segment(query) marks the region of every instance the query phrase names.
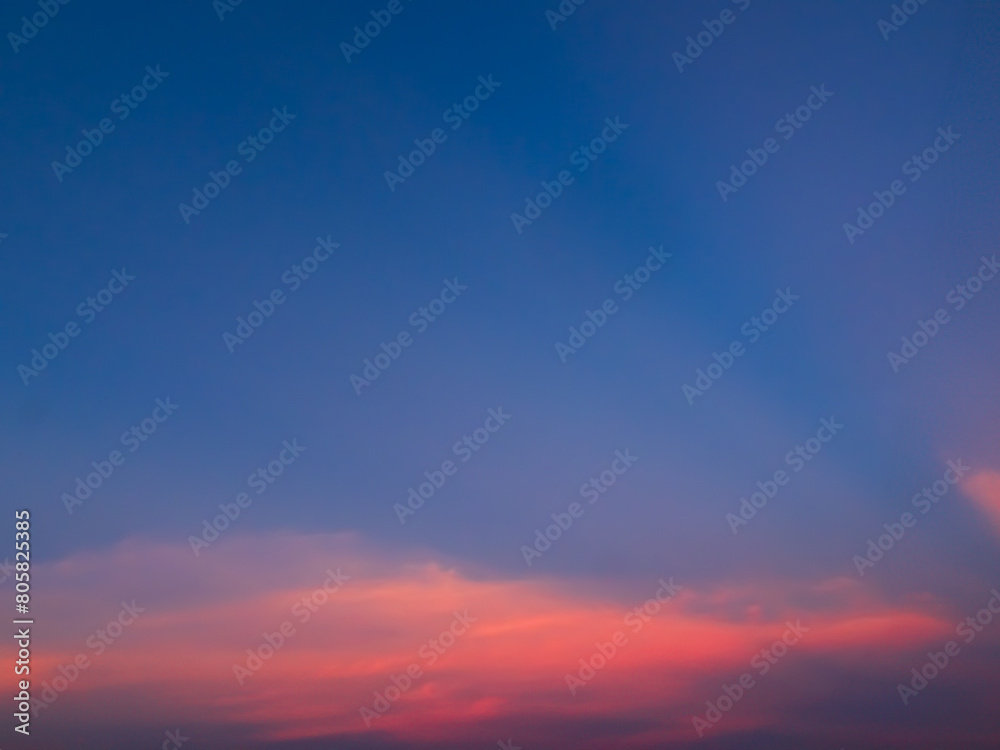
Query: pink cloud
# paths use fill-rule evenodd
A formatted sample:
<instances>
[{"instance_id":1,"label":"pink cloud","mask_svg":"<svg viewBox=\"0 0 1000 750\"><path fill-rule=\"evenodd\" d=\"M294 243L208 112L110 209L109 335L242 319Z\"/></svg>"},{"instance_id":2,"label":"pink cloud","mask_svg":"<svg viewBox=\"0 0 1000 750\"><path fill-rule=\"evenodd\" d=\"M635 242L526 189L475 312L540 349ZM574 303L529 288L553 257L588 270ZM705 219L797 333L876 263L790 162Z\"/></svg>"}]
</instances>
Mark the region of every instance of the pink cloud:
<instances>
[{"instance_id":1,"label":"pink cloud","mask_svg":"<svg viewBox=\"0 0 1000 750\"><path fill-rule=\"evenodd\" d=\"M92 662L42 714L41 726L78 722L170 726L178 722L233 730L262 742L382 732L409 741L435 743L475 739L490 727L529 727L535 742L555 742L562 726L584 719L622 727L614 745L642 747L694 736L690 717L749 667L752 656L781 637L788 621L800 620L809 630L755 692L752 709L741 705L718 726L716 734L779 725L791 704L805 696L819 700L836 686L797 684L797 661L845 664L862 673L897 675L899 653L939 641L952 625L927 612L926 601L888 606L850 577L809 584L772 582L737 588L696 589L686 586L652 615L625 617L642 599L622 605L552 578L521 580L468 575L441 558L374 551L353 535L231 536L196 558L187 549L132 540L105 552L83 554L37 568L47 596L39 605L37 636L46 646L36 654L33 678L36 695L82 652ZM86 640L132 600L145 609L99 656ZM596 674L572 695L565 678L620 632L628 639ZM377 709L374 693L404 682L410 664L421 672L385 712L366 725L359 708ZM258 650L285 622L293 629L273 656L236 678L233 665L248 666L247 649ZM350 578L320 598L323 583L339 571ZM476 620L441 638L456 621L455 612ZM584 737L576 745L601 747L601 741ZM648 597L660 586L651 579Z\"/></svg>"},{"instance_id":2,"label":"pink cloud","mask_svg":"<svg viewBox=\"0 0 1000 750\"><path fill-rule=\"evenodd\" d=\"M993 471L980 471L961 484L963 489L988 522L995 533L1000 537L1000 473Z\"/></svg>"}]
</instances>

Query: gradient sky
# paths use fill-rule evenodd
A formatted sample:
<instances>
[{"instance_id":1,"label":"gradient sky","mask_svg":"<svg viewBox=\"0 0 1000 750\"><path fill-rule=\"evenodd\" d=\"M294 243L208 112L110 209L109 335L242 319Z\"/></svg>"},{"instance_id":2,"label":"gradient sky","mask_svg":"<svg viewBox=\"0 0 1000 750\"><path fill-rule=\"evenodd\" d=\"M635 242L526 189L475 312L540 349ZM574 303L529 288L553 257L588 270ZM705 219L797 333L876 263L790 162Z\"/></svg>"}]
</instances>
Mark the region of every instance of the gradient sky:
<instances>
[{"instance_id":1,"label":"gradient sky","mask_svg":"<svg viewBox=\"0 0 1000 750\"><path fill-rule=\"evenodd\" d=\"M557 2L409 3L348 63L340 45L386 4L244 2L223 16L204 0L184 4L68 3L28 42L0 50L0 104L8 136L0 141L0 313L3 329L0 448L6 507L32 510L35 691L133 598L149 610L33 722L31 748L156 747L179 726L195 748L495 747L678 748L996 747L1000 621L987 627L906 707L896 688L1000 587L1000 401L997 388L1000 279L988 281L959 311L946 297L999 251L1000 3L930 0L885 40L890 2L585 2L553 29L546 14ZM337 567L352 577L246 686L236 684L231 667ZM586 688L571 696L563 678L670 576L683 588ZM691 721L797 618L816 628L701 739ZM480 620L387 714L367 728L359 711L465 608ZM781 468L792 478L736 535L725 516ZM279 287L287 301L232 354L222 336ZM565 364L554 347L609 297L619 309ZM392 507L450 458L459 470L403 524ZM909 510L917 524L862 576L853 558ZM871 229L850 242L843 227L897 179L907 188ZM780 147L737 192L722 200L716 183L773 136ZM189 539L244 491L254 502L197 557ZM950 321L896 373L887 356L942 307ZM681 390L736 340L747 351L693 404ZM61 497L117 449L126 461L70 514ZM359 396L349 380L403 330L414 340ZM575 501L585 512L529 567L521 549ZM242 171L188 223L177 208L233 159ZM108 116L115 129L61 181L51 165ZM393 191L384 174L439 127L448 138ZM575 180L520 233L510 217L567 169ZM81 332L26 385L18 369L71 321ZM970 470L926 515L910 500L960 459ZM681 72L672 56L728 8L734 21ZM627 302L612 289L659 246L672 256ZM593 506L579 492L626 449L639 458ZM845 426L799 473L785 459L832 417ZM512 417L464 464L452 449L499 408ZM120 439L167 398L179 408L132 454ZM800 297L754 344L740 329L773 303L778 289ZM279 456L284 440L306 448L259 496L246 478ZM312 252L319 236L340 244L294 292L282 276ZM135 279L89 322L76 309L124 268ZM454 280L469 287L421 332L407 321ZM823 86L834 94L786 141L775 125ZM948 128L960 136L914 183L903 167ZM616 119L628 127L581 173L572 155ZM275 107L295 116L250 163L240 145L271 121ZM158 65L168 75L121 121L113 104ZM445 118L488 77L500 85L456 131ZM0 13L0 31L16 33L39 5L17 0Z\"/></svg>"}]
</instances>

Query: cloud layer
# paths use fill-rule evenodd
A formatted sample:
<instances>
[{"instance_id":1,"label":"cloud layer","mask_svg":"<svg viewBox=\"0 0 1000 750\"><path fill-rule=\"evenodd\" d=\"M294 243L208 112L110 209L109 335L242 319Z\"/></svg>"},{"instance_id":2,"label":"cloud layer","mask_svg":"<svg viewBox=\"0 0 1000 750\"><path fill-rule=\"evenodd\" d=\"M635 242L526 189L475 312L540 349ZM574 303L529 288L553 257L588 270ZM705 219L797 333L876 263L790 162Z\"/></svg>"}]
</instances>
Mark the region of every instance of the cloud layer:
<instances>
[{"instance_id":1,"label":"cloud layer","mask_svg":"<svg viewBox=\"0 0 1000 750\"><path fill-rule=\"evenodd\" d=\"M64 739L60 727L90 727L87 737L109 737L111 729L136 735L177 726L209 747L279 745L310 740L369 746L487 746L511 735L526 747L647 747L698 740L695 716L705 737L766 737L780 726L783 736L823 734L843 743L866 722L845 728L828 709L818 720L814 708L866 700L880 707L882 731L887 713L901 718L896 739L922 740L911 713L899 701L895 687L925 650L947 641L955 623L927 596L889 604L849 577L813 582L769 581L750 586L695 589L666 575L649 580L648 594L626 603L602 586L552 579L502 580L464 569L433 555L378 551L353 535L231 536L197 559L188 549L130 540L106 552L85 554L38 567L39 588L52 593L40 607L33 691L51 703L38 711L38 731L50 734L54 748ZM947 675L950 687L965 690L978 680L973 657ZM976 648L990 648L998 639L987 631ZM89 664L73 675L79 653ZM728 709L726 697L740 696Z\"/></svg>"}]
</instances>

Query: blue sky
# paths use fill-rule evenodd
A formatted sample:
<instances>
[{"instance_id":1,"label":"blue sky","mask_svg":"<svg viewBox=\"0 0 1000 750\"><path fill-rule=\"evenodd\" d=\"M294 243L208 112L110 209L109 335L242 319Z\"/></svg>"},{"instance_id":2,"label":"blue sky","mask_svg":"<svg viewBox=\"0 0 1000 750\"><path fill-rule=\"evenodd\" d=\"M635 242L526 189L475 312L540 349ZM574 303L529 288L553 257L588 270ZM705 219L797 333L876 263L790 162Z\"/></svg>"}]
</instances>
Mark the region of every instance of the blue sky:
<instances>
[{"instance_id":1,"label":"blue sky","mask_svg":"<svg viewBox=\"0 0 1000 750\"><path fill-rule=\"evenodd\" d=\"M440 556L480 577L589 581L613 601L630 602L660 575L707 587L856 575L851 558L955 458L986 474L998 471L997 288L989 281L898 374L886 359L934 311L997 250L996 4L928 2L886 40L876 25L892 8L872 3L619 5L588 1L552 29L540 1L435 5L404 0L388 26L348 63L339 47L382 6L242 3L220 20L210 2L156 6L68 3L27 44L3 50L0 101L4 109L0 314L4 320L1 462L12 505L33 509L39 563L105 551L132 538L179 548L293 438L307 448L234 524L233 534L354 532L375 546ZM914 543L863 583L884 598L933 593L955 614L982 598L999 561L995 536L968 495L956 493L916 528ZM526 568L520 549L626 447L640 458L540 562ZM846 427L735 537L724 518L830 416ZM415 515L400 525L393 508L499 406L513 416ZM72 515L59 499L167 396L180 406ZM851 244L842 226L898 178L908 187L870 230ZM620 309L564 364L554 346L609 297ZM692 405L680 389L738 339L747 352ZM222 337L277 287L288 299L232 354ZM348 380L404 329L414 342L359 396ZM738 192L721 201L716 183L772 136L780 146ZM533 224L516 232L510 216L567 168L575 178ZM61 182L50 166L106 116L116 128ZM17 369L71 320L81 333L25 386ZM242 171L188 224L177 209L232 159ZM736 20L681 72L671 58L726 8ZM448 138L393 191L384 175L440 126ZM612 288L661 245L672 257L626 302ZM136 279L88 324L75 310L123 268ZM961 137L912 184L902 166L950 126ZM786 289L800 298L753 344L740 329ZM422 333L407 321L455 279L469 287ZM316 248L318 236L340 244L294 292L281 276ZM111 104L143 79L149 65L168 74L123 121ZM606 117L628 125L582 173L570 158L606 127ZM822 85L833 93L787 141L775 126ZM249 163L239 145L271 122L274 107L295 116ZM482 75L499 85L454 131L444 114L475 91ZM1 14L5 33L38 8L25 1Z\"/></svg>"}]
</instances>

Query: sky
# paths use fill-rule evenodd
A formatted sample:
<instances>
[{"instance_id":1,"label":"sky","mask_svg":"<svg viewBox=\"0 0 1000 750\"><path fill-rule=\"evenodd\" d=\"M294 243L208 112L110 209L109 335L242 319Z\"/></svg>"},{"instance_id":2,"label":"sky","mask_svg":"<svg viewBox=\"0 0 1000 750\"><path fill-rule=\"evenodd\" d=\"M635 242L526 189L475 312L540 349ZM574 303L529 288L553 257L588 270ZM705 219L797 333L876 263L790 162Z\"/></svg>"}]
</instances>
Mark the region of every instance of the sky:
<instances>
[{"instance_id":1,"label":"sky","mask_svg":"<svg viewBox=\"0 0 1000 750\"><path fill-rule=\"evenodd\" d=\"M1000 647L1000 425L998 319L1000 3L989 1L840 2L521 0L486 5L419 1L268 4L255 0L154 4L14 1L0 13L0 107L3 111L0 194L0 462L10 536L1 553L3 599L15 598L15 510L30 512L30 674L3 668L11 696L29 679L30 721L5 715L6 745L36 748L631 748L994 748L1000 738L995 709Z\"/></svg>"}]
</instances>

